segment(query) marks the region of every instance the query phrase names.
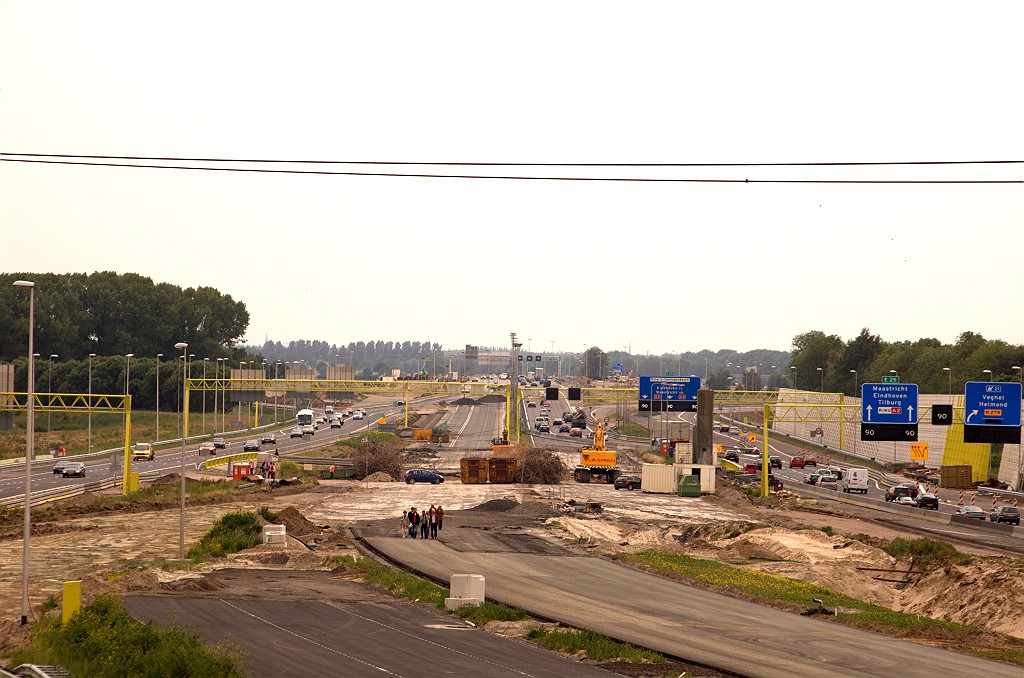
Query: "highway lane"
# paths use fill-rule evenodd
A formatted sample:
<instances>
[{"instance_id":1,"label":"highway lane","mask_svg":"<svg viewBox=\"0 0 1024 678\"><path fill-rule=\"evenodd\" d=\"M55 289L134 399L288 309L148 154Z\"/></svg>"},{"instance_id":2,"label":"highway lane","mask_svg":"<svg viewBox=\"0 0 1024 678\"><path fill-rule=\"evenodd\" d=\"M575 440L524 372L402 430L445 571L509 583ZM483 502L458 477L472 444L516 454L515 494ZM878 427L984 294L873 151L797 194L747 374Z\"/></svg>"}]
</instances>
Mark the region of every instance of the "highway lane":
<instances>
[{"instance_id":1,"label":"highway lane","mask_svg":"<svg viewBox=\"0 0 1024 678\"><path fill-rule=\"evenodd\" d=\"M533 645L491 634L421 606L388 598L365 587L335 578L331 583L310 591L300 599L274 599L277 580L295 573L248 571L240 574L254 590L267 589L267 597L230 597L220 594L205 596L129 596L123 601L134 618L163 625L177 623L195 630L209 643L231 642L248 654L247 668L253 677L344 676L356 678L383 676L409 677L450 675L491 677L586 678L612 675L605 671L572 660ZM214 578L229 576L217 573Z\"/></svg>"},{"instance_id":2,"label":"highway lane","mask_svg":"<svg viewBox=\"0 0 1024 678\"><path fill-rule=\"evenodd\" d=\"M493 545L456 550L441 541L422 543L376 535L368 527L365 541L377 550L415 570L446 582L453 573L473 573L485 576L487 597L522 608L537 615L745 676L788 678L795 676L873 676L878 678L957 675L1001 678L1020 677L1020 667L928 647L750 603L630 569L602 559L588 557L513 553L492 537Z\"/></svg>"}]
</instances>

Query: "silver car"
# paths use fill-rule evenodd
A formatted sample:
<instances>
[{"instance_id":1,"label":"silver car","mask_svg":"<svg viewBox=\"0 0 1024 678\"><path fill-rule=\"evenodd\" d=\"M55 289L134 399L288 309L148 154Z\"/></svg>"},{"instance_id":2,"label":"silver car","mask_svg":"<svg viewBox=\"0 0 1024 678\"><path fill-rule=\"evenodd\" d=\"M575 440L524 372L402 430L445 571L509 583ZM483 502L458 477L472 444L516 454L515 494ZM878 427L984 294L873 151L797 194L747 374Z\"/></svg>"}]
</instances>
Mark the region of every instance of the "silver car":
<instances>
[{"instance_id":1,"label":"silver car","mask_svg":"<svg viewBox=\"0 0 1024 678\"><path fill-rule=\"evenodd\" d=\"M822 475L819 479L817 483L819 487L835 490L839 490L839 478L834 475Z\"/></svg>"}]
</instances>

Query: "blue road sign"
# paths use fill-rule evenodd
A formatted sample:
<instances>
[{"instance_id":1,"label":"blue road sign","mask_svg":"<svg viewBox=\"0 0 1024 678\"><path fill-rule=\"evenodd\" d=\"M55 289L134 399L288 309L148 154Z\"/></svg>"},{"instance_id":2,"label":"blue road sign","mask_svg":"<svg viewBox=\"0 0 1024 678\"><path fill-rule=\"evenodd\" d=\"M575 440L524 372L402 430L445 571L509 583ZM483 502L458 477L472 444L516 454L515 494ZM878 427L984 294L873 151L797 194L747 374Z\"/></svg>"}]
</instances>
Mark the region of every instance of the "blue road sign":
<instances>
[{"instance_id":1,"label":"blue road sign","mask_svg":"<svg viewBox=\"0 0 1024 678\"><path fill-rule=\"evenodd\" d=\"M918 384L878 383L864 383L862 387L862 422L866 424L917 424L918 396Z\"/></svg>"},{"instance_id":2,"label":"blue road sign","mask_svg":"<svg viewBox=\"0 0 1024 678\"><path fill-rule=\"evenodd\" d=\"M1019 382L966 382L965 387L965 399L964 424L974 426L1021 426L1022 388Z\"/></svg>"},{"instance_id":3,"label":"blue road sign","mask_svg":"<svg viewBox=\"0 0 1024 678\"><path fill-rule=\"evenodd\" d=\"M621 372L623 368L623 363L621 362L615 362L613 365L613 370Z\"/></svg>"},{"instance_id":4,"label":"blue road sign","mask_svg":"<svg viewBox=\"0 0 1024 678\"><path fill-rule=\"evenodd\" d=\"M641 401L647 400L660 401L696 401L702 378L698 376L680 377L647 377L641 376L639 383L639 397Z\"/></svg>"}]
</instances>

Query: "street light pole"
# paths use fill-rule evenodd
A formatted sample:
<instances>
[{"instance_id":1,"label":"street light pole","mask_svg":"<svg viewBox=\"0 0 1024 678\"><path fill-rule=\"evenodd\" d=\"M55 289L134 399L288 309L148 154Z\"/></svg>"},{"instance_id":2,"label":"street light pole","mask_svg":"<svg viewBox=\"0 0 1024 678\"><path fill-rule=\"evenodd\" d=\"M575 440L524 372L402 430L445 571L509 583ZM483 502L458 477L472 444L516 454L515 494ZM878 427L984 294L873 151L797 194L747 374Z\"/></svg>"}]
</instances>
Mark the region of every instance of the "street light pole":
<instances>
[{"instance_id":1,"label":"street light pole","mask_svg":"<svg viewBox=\"0 0 1024 678\"><path fill-rule=\"evenodd\" d=\"M824 393L824 372L822 367L818 367L815 369L821 373L821 381L820 392Z\"/></svg>"},{"instance_id":2,"label":"street light pole","mask_svg":"<svg viewBox=\"0 0 1024 678\"><path fill-rule=\"evenodd\" d=\"M156 356L156 441L160 441L160 374L162 353L158 353Z\"/></svg>"},{"instance_id":3,"label":"street light pole","mask_svg":"<svg viewBox=\"0 0 1024 678\"><path fill-rule=\"evenodd\" d=\"M34 446L34 428L35 424L34 387L34 282L18 280L12 284L16 287L28 287L29 293L28 363L27 387L26 452L24 490L22 571L22 606L21 625L26 625L28 621L29 602L28 593L31 522L30 516L31 512L31 470Z\"/></svg>"},{"instance_id":4,"label":"street light pole","mask_svg":"<svg viewBox=\"0 0 1024 678\"><path fill-rule=\"evenodd\" d=\"M942 370L948 373L948 395L950 399L950 403L952 406L951 385L951 367L943 367Z\"/></svg>"},{"instance_id":5,"label":"street light pole","mask_svg":"<svg viewBox=\"0 0 1024 678\"><path fill-rule=\"evenodd\" d=\"M185 449L187 433L186 426L183 422L181 432L180 485L179 559L183 561L185 556L184 543L185 521ZM183 351L182 357L183 361L182 380L182 392L184 393L187 381L188 361L186 352L188 344L184 342L175 343L175 348ZM185 411L187 407L187 398L183 395L180 415L184 423Z\"/></svg>"},{"instance_id":6,"label":"street light pole","mask_svg":"<svg viewBox=\"0 0 1024 678\"><path fill-rule=\"evenodd\" d=\"M984 374L988 374L988 381L992 381L992 370L988 369L981 370Z\"/></svg>"}]
</instances>

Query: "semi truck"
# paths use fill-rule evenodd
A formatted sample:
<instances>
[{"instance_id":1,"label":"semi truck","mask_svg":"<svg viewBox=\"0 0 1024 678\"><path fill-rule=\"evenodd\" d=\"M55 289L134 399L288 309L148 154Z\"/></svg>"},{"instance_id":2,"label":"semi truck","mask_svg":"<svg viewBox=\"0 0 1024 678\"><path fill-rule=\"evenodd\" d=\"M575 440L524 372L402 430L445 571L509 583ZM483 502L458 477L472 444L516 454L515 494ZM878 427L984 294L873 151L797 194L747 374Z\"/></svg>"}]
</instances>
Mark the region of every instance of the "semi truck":
<instances>
[{"instance_id":1,"label":"semi truck","mask_svg":"<svg viewBox=\"0 0 1024 678\"><path fill-rule=\"evenodd\" d=\"M593 447L581 448L581 461L574 471L574 478L576 482L589 483L594 476L603 477L606 483L613 484L621 472L616 466L617 456L615 451L605 449L605 433L603 423L598 422L595 427Z\"/></svg>"}]
</instances>

